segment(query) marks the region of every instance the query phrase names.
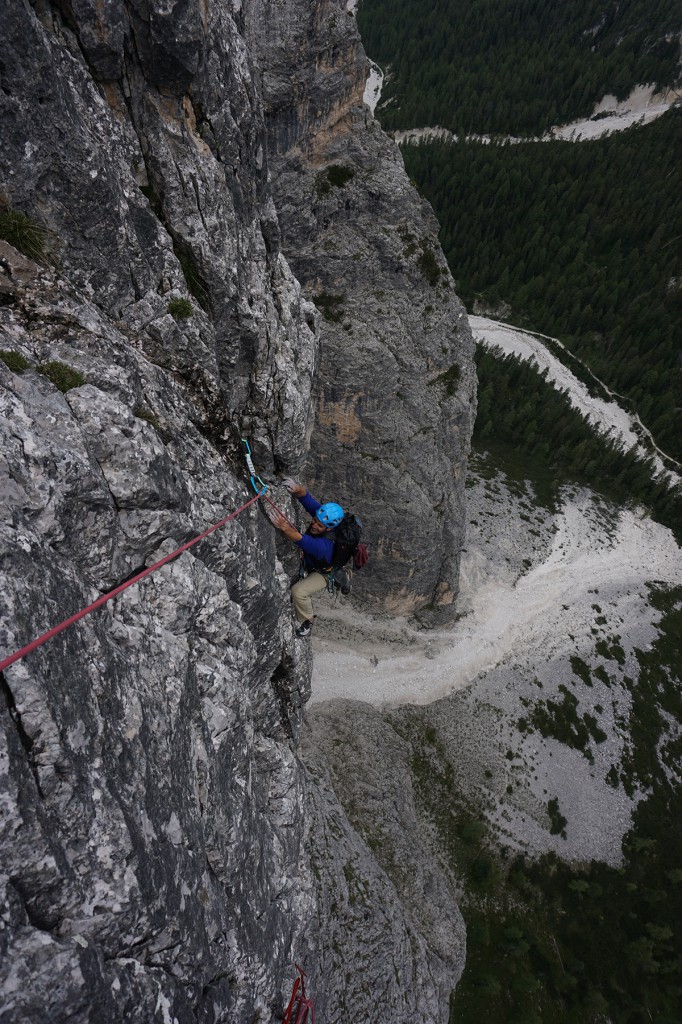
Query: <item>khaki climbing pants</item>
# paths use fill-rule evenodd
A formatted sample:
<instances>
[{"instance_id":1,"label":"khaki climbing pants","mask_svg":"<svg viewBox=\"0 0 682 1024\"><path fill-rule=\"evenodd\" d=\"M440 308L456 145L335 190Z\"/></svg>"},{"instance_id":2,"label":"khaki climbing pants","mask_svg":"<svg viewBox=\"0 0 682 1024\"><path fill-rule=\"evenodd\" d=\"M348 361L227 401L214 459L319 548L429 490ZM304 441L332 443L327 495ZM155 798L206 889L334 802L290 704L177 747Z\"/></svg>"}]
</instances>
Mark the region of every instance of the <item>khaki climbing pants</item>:
<instances>
[{"instance_id":1,"label":"khaki climbing pants","mask_svg":"<svg viewBox=\"0 0 682 1024\"><path fill-rule=\"evenodd\" d=\"M311 596L316 593L326 589L326 578L320 573L313 571L293 585L291 592L296 618L299 623L308 620L312 621L314 617Z\"/></svg>"}]
</instances>

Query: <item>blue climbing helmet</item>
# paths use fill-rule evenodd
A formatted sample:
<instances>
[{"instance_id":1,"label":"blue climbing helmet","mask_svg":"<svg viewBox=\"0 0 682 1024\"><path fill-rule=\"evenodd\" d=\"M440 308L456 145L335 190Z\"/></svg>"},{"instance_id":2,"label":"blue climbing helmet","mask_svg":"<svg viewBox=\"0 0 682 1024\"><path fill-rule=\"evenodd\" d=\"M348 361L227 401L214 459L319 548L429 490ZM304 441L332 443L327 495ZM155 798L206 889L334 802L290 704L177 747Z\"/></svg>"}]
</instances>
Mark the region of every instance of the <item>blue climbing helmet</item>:
<instances>
[{"instance_id":1,"label":"blue climbing helmet","mask_svg":"<svg viewBox=\"0 0 682 1024\"><path fill-rule=\"evenodd\" d=\"M316 513L316 517L323 525L329 529L333 528L339 525L344 517L344 512L341 506L333 502L327 502L319 507Z\"/></svg>"}]
</instances>

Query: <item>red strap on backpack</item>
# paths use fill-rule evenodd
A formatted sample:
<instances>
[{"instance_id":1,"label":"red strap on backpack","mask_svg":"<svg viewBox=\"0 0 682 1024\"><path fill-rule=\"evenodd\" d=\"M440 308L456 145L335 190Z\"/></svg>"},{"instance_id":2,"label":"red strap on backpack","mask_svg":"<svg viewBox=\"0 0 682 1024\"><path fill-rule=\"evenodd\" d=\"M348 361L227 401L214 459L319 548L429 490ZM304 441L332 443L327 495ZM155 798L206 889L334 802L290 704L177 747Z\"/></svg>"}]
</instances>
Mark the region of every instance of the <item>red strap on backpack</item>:
<instances>
[{"instance_id":1,"label":"red strap on backpack","mask_svg":"<svg viewBox=\"0 0 682 1024\"><path fill-rule=\"evenodd\" d=\"M369 560L369 555L367 547L364 543L359 543L353 557L354 569L359 570L366 566Z\"/></svg>"}]
</instances>

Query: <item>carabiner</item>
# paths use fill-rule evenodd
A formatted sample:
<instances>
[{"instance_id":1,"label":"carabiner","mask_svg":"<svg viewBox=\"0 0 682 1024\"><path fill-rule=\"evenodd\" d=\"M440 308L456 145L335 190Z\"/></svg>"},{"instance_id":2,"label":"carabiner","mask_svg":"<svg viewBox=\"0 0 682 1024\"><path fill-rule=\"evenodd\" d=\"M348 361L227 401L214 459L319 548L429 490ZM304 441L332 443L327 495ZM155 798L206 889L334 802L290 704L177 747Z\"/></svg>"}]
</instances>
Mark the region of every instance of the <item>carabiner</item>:
<instances>
[{"instance_id":1,"label":"carabiner","mask_svg":"<svg viewBox=\"0 0 682 1024\"><path fill-rule=\"evenodd\" d=\"M250 474L250 481L252 486L257 494L262 495L267 491L267 486L261 478L256 473L251 454L250 446L247 440L242 438L242 442L246 448L245 456L248 470Z\"/></svg>"}]
</instances>

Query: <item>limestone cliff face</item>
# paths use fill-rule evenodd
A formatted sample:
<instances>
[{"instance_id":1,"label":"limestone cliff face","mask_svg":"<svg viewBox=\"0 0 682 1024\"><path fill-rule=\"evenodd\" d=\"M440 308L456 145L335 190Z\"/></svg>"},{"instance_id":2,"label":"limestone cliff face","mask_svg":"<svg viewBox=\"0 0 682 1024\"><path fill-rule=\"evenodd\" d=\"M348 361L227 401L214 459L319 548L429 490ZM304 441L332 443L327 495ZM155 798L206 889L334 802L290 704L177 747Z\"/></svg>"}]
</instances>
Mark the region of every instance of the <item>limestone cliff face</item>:
<instances>
[{"instance_id":1,"label":"limestone cliff face","mask_svg":"<svg viewBox=\"0 0 682 1024\"><path fill-rule=\"evenodd\" d=\"M46 225L60 271L44 272L4 246L0 348L22 354L29 368L19 375L0 362L1 420L0 640L8 653L246 501L239 435L249 435L261 463L286 467L304 454L316 349L314 316L279 249L276 214L266 186L262 119L241 36L223 4L186 4L180 21L155 4L19 4L3 4L0 188L10 203ZM306 649L293 643L285 577L277 571L272 530L252 508L222 532L6 673L2 681L2 950L0 978L2 1020L269 1020L289 983L301 845L306 784L294 751L311 672ZM85 382L63 394L39 368L57 362L79 372ZM168 313L170 299L189 299L192 316L177 321Z\"/></svg>"},{"instance_id":2,"label":"limestone cliff face","mask_svg":"<svg viewBox=\"0 0 682 1024\"><path fill-rule=\"evenodd\" d=\"M375 709L359 702L337 701L315 706L307 719L300 749L316 786L310 788L310 831L306 841L317 890L315 913L300 944L310 968L318 979L320 1019L340 1024L349 1017L343 1008L366 1007L362 1021L448 1021L450 996L464 966L465 929L451 881L433 857L428 828L419 820L411 782L412 748Z\"/></svg>"},{"instance_id":3,"label":"limestone cliff face","mask_svg":"<svg viewBox=\"0 0 682 1024\"><path fill-rule=\"evenodd\" d=\"M168 1020L246 1020L281 997L280 984L288 977L305 784L293 748L310 679L305 651L293 645L286 603L286 579L275 572L272 539L262 517L251 509L203 544L6 672L2 678L2 939L0 1020L150 1021L158 1008ZM201 419L191 391L141 354L126 333L64 281L21 262L3 245L6 305L1 311L1 348L21 353L31 366L19 375L0 362L0 477L2 489L0 636L3 652L13 650L244 501L245 487L194 421ZM87 382L62 394L37 367L58 361L81 372Z\"/></svg>"},{"instance_id":4,"label":"limestone cliff face","mask_svg":"<svg viewBox=\"0 0 682 1024\"><path fill-rule=\"evenodd\" d=\"M368 65L353 17L342 0L286 0L275 9L267 0L246 0L246 29L262 80L273 187L280 216L283 249L306 293L322 310L320 367L314 385L316 422L305 473L319 493L357 511L367 525L372 546L372 572L356 579L355 590L372 605L400 615L419 611L434 622L454 617L463 534L464 474L474 414L475 386L470 329L437 239L438 227L429 205L421 201L406 176L399 150L383 133L362 100Z\"/></svg>"},{"instance_id":5,"label":"limestone cliff face","mask_svg":"<svg viewBox=\"0 0 682 1024\"><path fill-rule=\"evenodd\" d=\"M294 471L304 463L317 404L323 438L345 427L328 423L347 391L332 394L331 365L315 385L321 317L292 272L293 241L282 242L281 228L303 215L287 198L287 175L315 181L313 170L277 162L313 124L334 152L352 153L364 116L357 104L363 58L356 39L345 33L348 61L326 44L313 59L329 9L310 4L305 23L291 21L297 10L274 6L261 25L272 59L253 73L253 11L212 0L185 3L2 0L0 58L1 202L41 223L50 266L38 265L0 242L0 653L9 653L248 500L239 437L248 436L262 472ZM344 1020L344 977L367 970L386 996L379 1009L359 985L359 1018L394 1024L420 1013L427 1022L447 1020L447 993L461 969L461 934L443 947L431 917L414 912L419 884L392 878L337 801L317 753L308 774L297 757L303 709L310 687L310 648L294 640L285 573L270 526L254 506L210 538L0 676L0 889L0 1020L242 1022L278 1020L298 953L306 956L328 1024ZM424 427L466 440L470 370L462 357L462 378L444 370L463 348L428 333L422 349L394 347L408 406L423 405ZM413 573L377 558L377 582L404 571L394 590L400 607L413 607L435 588L442 602L453 592L456 548L444 525L433 533L431 561ZM408 493L396 483L396 498L415 514L442 492L448 531L456 533L457 492L443 443L426 448ZM391 300L395 307L400 284L417 283L426 213L411 195L400 234L385 226L386 267L402 251ZM399 158L369 119L372 171L346 185L378 190L389 217L392 189L408 197ZM337 899L346 862L352 862L365 924L362 942L345 928ZM287 86L280 127L267 130L261 99L267 76ZM349 494L371 450L351 439L335 446L336 472L346 459ZM379 447L394 430L380 419L374 369L361 419L363 439L374 421ZM428 317L441 318L458 310L448 279L439 275ZM374 505L357 510L382 524L381 474L369 475ZM396 979L417 971L425 980L408 999ZM400 749L377 733L377 743L400 774ZM310 89L310 65L316 63L328 86L325 97ZM341 186L321 184L321 202L336 203ZM376 551L407 542L377 533ZM301 269L313 258L312 242L301 239ZM291 54L298 48L301 77L290 80ZM388 340L372 364L386 371ZM355 212L342 216L355 246ZM363 337L356 368L375 344ZM440 482L428 489L429 459Z\"/></svg>"},{"instance_id":6,"label":"limestone cliff face","mask_svg":"<svg viewBox=\"0 0 682 1024\"><path fill-rule=\"evenodd\" d=\"M243 40L225 4L195 2L168 6L145 0L127 6L120 0L105 5L79 0L51 3L2 3L5 29L0 107L3 126L0 181L12 204L36 215L53 231L61 267L72 282L130 331L149 358L188 380L215 437L226 442L230 417L248 426L265 469L301 458L314 358L314 309L306 305L280 251L276 212L268 189L262 117ZM189 294L194 298L195 314L179 328L166 311L171 296Z\"/></svg>"}]
</instances>

